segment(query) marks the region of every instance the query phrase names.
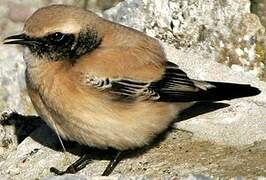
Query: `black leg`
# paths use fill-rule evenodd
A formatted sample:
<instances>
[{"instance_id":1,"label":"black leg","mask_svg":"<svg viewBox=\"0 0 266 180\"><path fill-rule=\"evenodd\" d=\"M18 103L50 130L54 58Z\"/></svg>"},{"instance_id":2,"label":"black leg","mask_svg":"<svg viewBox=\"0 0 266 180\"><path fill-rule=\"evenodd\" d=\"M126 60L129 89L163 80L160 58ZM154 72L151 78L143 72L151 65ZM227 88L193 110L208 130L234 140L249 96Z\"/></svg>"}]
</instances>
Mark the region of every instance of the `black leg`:
<instances>
[{"instance_id":1,"label":"black leg","mask_svg":"<svg viewBox=\"0 0 266 180\"><path fill-rule=\"evenodd\" d=\"M52 172L56 174L57 175L62 175L68 173L73 174L81 170L86 167L86 165L90 163L91 161L91 159L89 159L89 154L85 154L83 155L76 161L68 167L65 171L61 171L53 167L50 168L50 172Z\"/></svg>"},{"instance_id":2,"label":"black leg","mask_svg":"<svg viewBox=\"0 0 266 180\"><path fill-rule=\"evenodd\" d=\"M120 151L118 151L114 159L112 159L106 168L102 175L102 176L106 176L110 175L119 162L122 160L123 156L124 153Z\"/></svg>"}]
</instances>

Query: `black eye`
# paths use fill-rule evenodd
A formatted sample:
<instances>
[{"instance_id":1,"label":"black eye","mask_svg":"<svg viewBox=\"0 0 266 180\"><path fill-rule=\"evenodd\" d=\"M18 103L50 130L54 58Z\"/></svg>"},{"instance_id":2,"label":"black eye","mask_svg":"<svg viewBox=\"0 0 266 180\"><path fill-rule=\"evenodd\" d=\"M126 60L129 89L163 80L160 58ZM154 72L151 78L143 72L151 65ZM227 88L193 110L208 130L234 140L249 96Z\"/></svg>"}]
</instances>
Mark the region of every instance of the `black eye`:
<instances>
[{"instance_id":1,"label":"black eye","mask_svg":"<svg viewBox=\"0 0 266 180\"><path fill-rule=\"evenodd\" d=\"M50 34L48 37L50 41L56 42L60 42L64 41L65 37L65 34L59 32L55 32L57 33Z\"/></svg>"}]
</instances>

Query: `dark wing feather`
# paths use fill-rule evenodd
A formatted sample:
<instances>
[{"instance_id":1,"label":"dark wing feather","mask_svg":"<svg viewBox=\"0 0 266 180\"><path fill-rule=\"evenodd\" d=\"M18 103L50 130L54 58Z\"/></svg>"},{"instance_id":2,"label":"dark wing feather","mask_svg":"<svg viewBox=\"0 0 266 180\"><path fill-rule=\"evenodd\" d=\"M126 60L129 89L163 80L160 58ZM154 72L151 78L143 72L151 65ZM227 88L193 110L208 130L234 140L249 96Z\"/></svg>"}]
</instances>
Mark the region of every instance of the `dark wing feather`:
<instances>
[{"instance_id":1,"label":"dark wing feather","mask_svg":"<svg viewBox=\"0 0 266 180\"><path fill-rule=\"evenodd\" d=\"M211 82L199 81L193 80L187 77L186 73L179 69L177 65L171 62L167 62L165 67L165 71L161 79L157 81L151 82L144 82L135 80L127 79L118 79L102 78L98 78L94 76L89 76L85 78L86 84L93 87L111 94L114 100L130 101L139 100L148 100L170 102L180 102L203 101L212 101L227 100L236 98L256 95L260 93L258 89L249 85L238 84L218 82Z\"/></svg>"},{"instance_id":2,"label":"dark wing feather","mask_svg":"<svg viewBox=\"0 0 266 180\"><path fill-rule=\"evenodd\" d=\"M195 86L194 82L186 75L187 74L180 69L179 69L177 65L173 63L167 61L165 73L162 77L162 79L156 82L152 82L149 88L152 89L160 95L160 97L158 100L162 101L179 102L186 102L193 101L192 96L197 93L200 89L199 88Z\"/></svg>"},{"instance_id":3,"label":"dark wing feather","mask_svg":"<svg viewBox=\"0 0 266 180\"><path fill-rule=\"evenodd\" d=\"M149 83L145 82L141 82L130 80L112 80L111 83L111 88L106 91L108 91L112 94L116 95L116 99L123 100L134 100L141 97L142 95L142 98L144 94L142 93L145 91L149 85Z\"/></svg>"},{"instance_id":4,"label":"dark wing feather","mask_svg":"<svg viewBox=\"0 0 266 180\"><path fill-rule=\"evenodd\" d=\"M165 101L184 102L191 101L190 95L196 92L200 89L194 85L193 81L188 78L185 72L179 69L178 66L171 62L167 62L166 65L164 74L160 80L152 82L144 82L135 80L125 79L107 79L109 78L103 79L92 77L88 78L87 82L91 85L97 88L108 92L114 95L114 99L123 100L152 100Z\"/></svg>"}]
</instances>

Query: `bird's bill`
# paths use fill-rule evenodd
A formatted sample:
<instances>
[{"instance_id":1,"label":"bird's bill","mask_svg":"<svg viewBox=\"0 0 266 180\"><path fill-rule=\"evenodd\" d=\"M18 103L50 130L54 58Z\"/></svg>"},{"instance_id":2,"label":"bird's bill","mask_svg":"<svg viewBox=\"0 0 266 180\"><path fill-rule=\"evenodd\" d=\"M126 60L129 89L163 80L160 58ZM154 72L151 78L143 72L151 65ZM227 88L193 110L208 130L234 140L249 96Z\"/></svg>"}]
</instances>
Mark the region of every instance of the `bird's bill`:
<instances>
[{"instance_id":1,"label":"bird's bill","mask_svg":"<svg viewBox=\"0 0 266 180\"><path fill-rule=\"evenodd\" d=\"M33 43L35 41L33 41L29 38L23 33L24 34L21 34L10 36L4 39L3 45L4 44L16 44L25 45L29 45Z\"/></svg>"}]
</instances>

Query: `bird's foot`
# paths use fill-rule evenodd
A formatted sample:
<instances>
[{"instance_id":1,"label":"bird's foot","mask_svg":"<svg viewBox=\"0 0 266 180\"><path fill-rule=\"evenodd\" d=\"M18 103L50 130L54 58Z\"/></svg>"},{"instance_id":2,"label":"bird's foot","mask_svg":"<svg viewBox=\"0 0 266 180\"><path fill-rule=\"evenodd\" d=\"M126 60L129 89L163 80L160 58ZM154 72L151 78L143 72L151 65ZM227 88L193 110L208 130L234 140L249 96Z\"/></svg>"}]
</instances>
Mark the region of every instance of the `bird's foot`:
<instances>
[{"instance_id":1,"label":"bird's foot","mask_svg":"<svg viewBox=\"0 0 266 180\"><path fill-rule=\"evenodd\" d=\"M81 157L67 168L65 171L58 170L57 168L53 167L50 168L50 172L51 172L57 175L61 175L69 173L70 174L74 174L79 171L86 167L86 165L90 163L91 161L92 160L88 158L88 154L85 154Z\"/></svg>"},{"instance_id":2,"label":"bird's foot","mask_svg":"<svg viewBox=\"0 0 266 180\"><path fill-rule=\"evenodd\" d=\"M114 169L117 165L123 158L124 153L120 151L118 151L115 156L114 159L112 159L108 165L105 170L102 174L102 176L107 176L111 174Z\"/></svg>"},{"instance_id":3,"label":"bird's foot","mask_svg":"<svg viewBox=\"0 0 266 180\"><path fill-rule=\"evenodd\" d=\"M53 167L50 168L50 172L51 172L57 175L63 175L69 173L69 174L73 174L81 170L86 167L86 165L90 163L91 161L91 159L89 159L89 155L87 154L85 154L81 157L75 162L71 165L64 171L58 170L57 168ZM118 151L115 156L114 159L112 159L108 165L105 170L102 174L102 176L106 176L110 175L119 162L123 159L124 152Z\"/></svg>"}]
</instances>

